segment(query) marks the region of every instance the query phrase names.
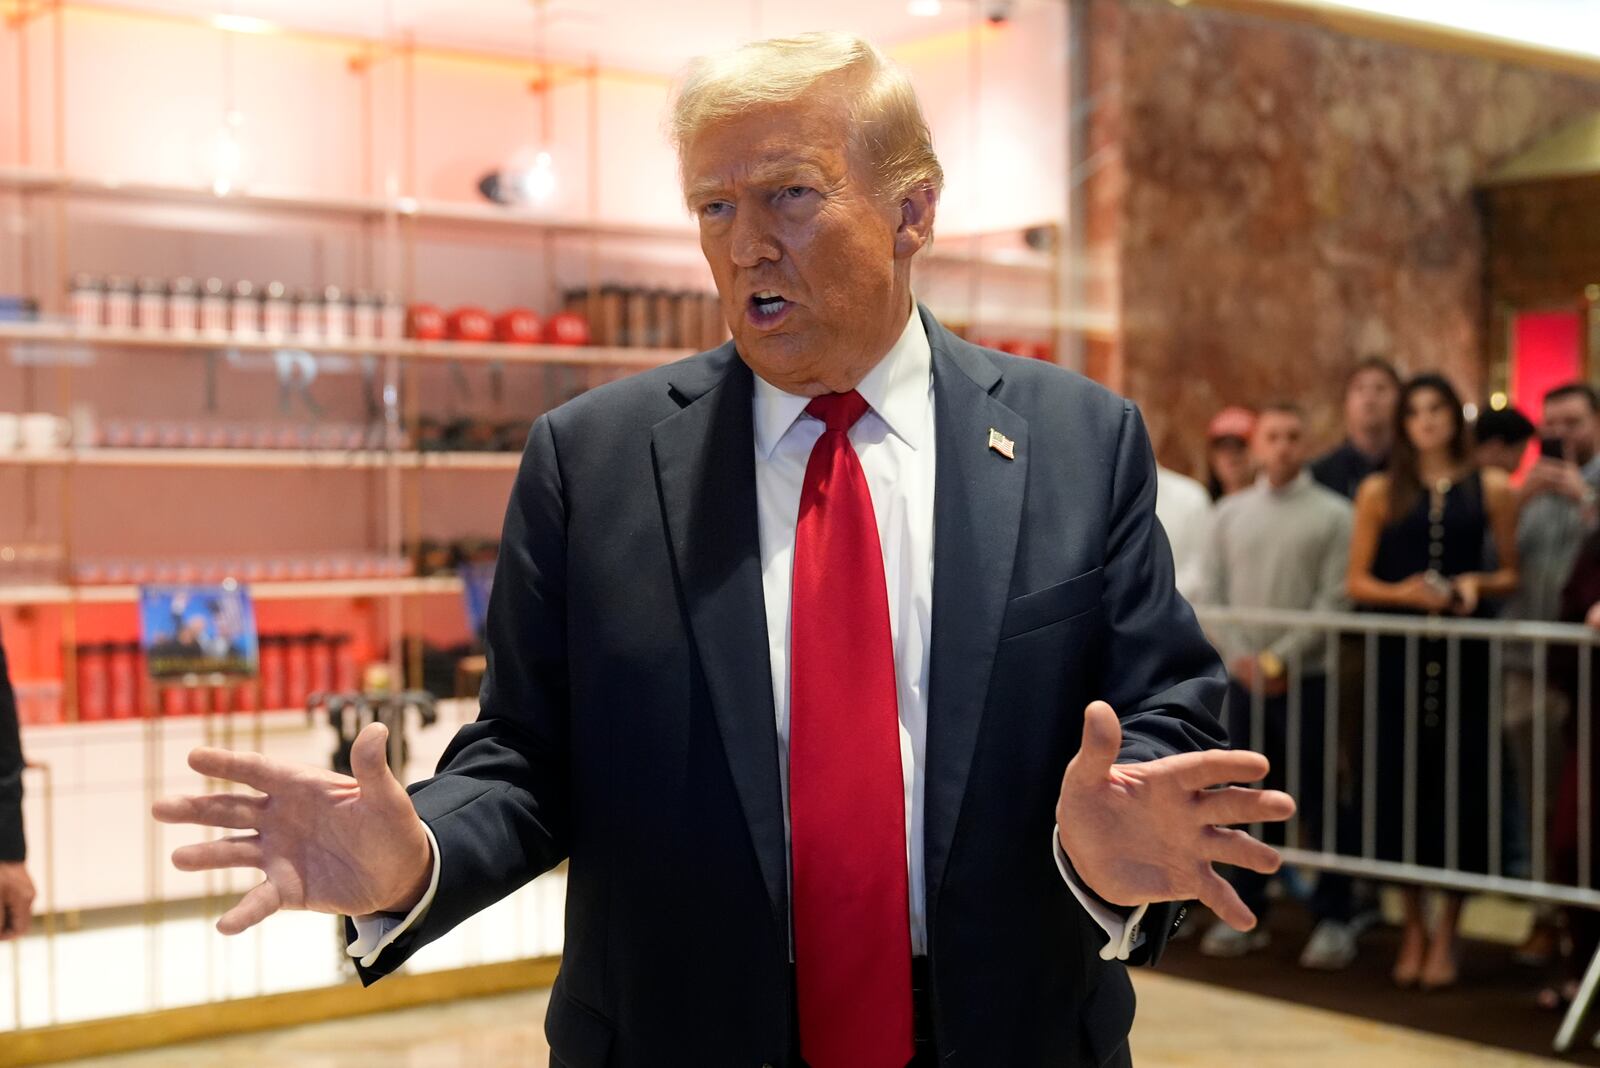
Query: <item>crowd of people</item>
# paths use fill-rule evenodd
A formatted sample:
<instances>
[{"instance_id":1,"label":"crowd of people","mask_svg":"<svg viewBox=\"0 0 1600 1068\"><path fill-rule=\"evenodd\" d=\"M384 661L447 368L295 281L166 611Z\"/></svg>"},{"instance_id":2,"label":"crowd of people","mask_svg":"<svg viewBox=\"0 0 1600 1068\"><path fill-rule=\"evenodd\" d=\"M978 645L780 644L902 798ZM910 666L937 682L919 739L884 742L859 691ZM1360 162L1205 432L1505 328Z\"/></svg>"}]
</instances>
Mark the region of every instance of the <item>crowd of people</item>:
<instances>
[{"instance_id":1,"label":"crowd of people","mask_svg":"<svg viewBox=\"0 0 1600 1068\"><path fill-rule=\"evenodd\" d=\"M1448 379L1430 372L1403 380L1391 364L1374 356L1355 365L1344 384L1344 441L1311 459L1305 411L1295 403L1225 408L1208 425L1206 483L1162 469L1156 508L1172 544L1180 590L1198 606L1585 623L1600 630L1600 397L1581 381L1563 385L1544 396L1538 422L1513 407L1466 407ZM1274 763L1271 786L1286 786L1292 702L1298 710L1299 841L1309 847L1426 867L1578 884L1581 828L1600 827L1600 803L1586 825L1578 819L1577 646L1550 645L1543 673L1531 641L1504 641L1501 686L1491 687L1488 642L1471 637L1457 640L1384 634L1372 662L1362 633L1312 627L1247 626L1213 621L1207 630L1230 670L1227 722L1234 744L1265 752ZM1460 894L1439 893L1430 912L1419 887L1402 885L1403 930L1391 976L1399 986L1438 989L1457 983ZM1306 968L1347 968L1375 914L1376 888L1325 872L1304 899L1316 924L1299 960ZM1588 912L1544 909L1519 958L1552 963L1553 981L1539 996L1554 1008L1570 1000L1600 933ZM1244 933L1218 923L1202 936L1202 953L1240 957L1267 944L1265 925ZM1232 881L1259 916L1269 908L1267 877L1239 872ZM1325 766L1335 767L1334 828L1324 827ZM1503 733L1501 773L1491 782L1491 735L1497 712ZM1331 762L1324 728L1331 710L1339 716ZM1373 737L1365 737L1367 693L1376 694ZM1363 836L1363 801L1376 804L1371 836ZM1325 708L1335 670L1339 708Z\"/></svg>"}]
</instances>

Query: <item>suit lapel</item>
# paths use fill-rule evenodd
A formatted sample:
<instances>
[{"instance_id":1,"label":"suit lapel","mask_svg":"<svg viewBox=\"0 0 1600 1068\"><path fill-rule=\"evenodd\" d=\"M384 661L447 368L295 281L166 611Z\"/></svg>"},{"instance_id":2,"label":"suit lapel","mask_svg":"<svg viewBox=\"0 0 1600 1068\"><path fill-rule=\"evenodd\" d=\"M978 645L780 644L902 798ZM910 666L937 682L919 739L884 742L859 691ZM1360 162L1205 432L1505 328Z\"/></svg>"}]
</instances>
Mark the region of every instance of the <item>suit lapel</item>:
<instances>
[{"instance_id":1,"label":"suit lapel","mask_svg":"<svg viewBox=\"0 0 1600 1068\"><path fill-rule=\"evenodd\" d=\"M706 360L685 364L673 380L673 395L685 407L653 427L653 453L659 494L693 636L717 722L776 919L787 929L787 876L778 753L760 559L755 479L752 400L753 376L729 343Z\"/></svg>"},{"instance_id":2,"label":"suit lapel","mask_svg":"<svg viewBox=\"0 0 1600 1068\"><path fill-rule=\"evenodd\" d=\"M966 788L987 695L1017 547L1029 458L1027 422L992 396L1002 377L996 362L948 332L922 310L932 352L936 419L936 463L932 624L925 783L925 855L930 935ZM988 445L991 427L1013 441L1015 460L1008 460Z\"/></svg>"}]
</instances>

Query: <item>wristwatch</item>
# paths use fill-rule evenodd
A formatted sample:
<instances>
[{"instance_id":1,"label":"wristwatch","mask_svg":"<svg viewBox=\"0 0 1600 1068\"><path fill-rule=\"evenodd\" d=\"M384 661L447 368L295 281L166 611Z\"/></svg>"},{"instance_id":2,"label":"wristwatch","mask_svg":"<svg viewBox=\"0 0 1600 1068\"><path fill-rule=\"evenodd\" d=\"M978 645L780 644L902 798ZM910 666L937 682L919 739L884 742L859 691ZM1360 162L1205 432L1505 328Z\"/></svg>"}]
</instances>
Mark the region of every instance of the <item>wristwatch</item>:
<instances>
[{"instance_id":1,"label":"wristwatch","mask_svg":"<svg viewBox=\"0 0 1600 1068\"><path fill-rule=\"evenodd\" d=\"M1284 676L1286 668L1281 656L1270 650L1260 652L1257 658L1257 664L1264 679L1274 681Z\"/></svg>"}]
</instances>

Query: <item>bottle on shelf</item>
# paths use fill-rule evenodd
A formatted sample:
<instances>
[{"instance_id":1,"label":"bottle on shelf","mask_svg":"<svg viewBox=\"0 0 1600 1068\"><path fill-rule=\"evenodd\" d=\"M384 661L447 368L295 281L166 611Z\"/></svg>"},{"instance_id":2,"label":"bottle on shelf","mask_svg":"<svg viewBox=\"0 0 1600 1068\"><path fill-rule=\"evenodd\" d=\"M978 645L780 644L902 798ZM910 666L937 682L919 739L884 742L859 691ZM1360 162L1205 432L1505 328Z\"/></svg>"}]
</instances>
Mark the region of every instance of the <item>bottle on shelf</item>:
<instances>
[{"instance_id":1,"label":"bottle on shelf","mask_svg":"<svg viewBox=\"0 0 1600 1068\"><path fill-rule=\"evenodd\" d=\"M199 292L195 280L186 276L180 276L172 281L168 303L169 328L176 337L194 337L200 331Z\"/></svg>"},{"instance_id":2,"label":"bottle on shelf","mask_svg":"<svg viewBox=\"0 0 1600 1068\"><path fill-rule=\"evenodd\" d=\"M73 276L69 285L69 302L72 319L75 326L82 329L97 329L102 325L104 317L105 289L100 280L93 275L81 273Z\"/></svg>"},{"instance_id":3,"label":"bottle on shelf","mask_svg":"<svg viewBox=\"0 0 1600 1068\"><path fill-rule=\"evenodd\" d=\"M161 279L154 277L143 277L138 284L137 309L138 330L148 334L161 334L167 331L167 287Z\"/></svg>"},{"instance_id":4,"label":"bottle on shelf","mask_svg":"<svg viewBox=\"0 0 1600 1068\"><path fill-rule=\"evenodd\" d=\"M88 643L77 646L78 719L84 722L95 722L110 718L109 665L110 644Z\"/></svg>"},{"instance_id":5,"label":"bottle on shelf","mask_svg":"<svg viewBox=\"0 0 1600 1068\"><path fill-rule=\"evenodd\" d=\"M330 343L342 343L349 337L349 306L340 288L335 285L327 285L323 291L323 338Z\"/></svg>"},{"instance_id":6,"label":"bottle on shelf","mask_svg":"<svg viewBox=\"0 0 1600 1068\"><path fill-rule=\"evenodd\" d=\"M652 315L652 304L650 292L640 287L633 287L626 291L625 306L626 338L619 343L626 347L648 347L653 336Z\"/></svg>"},{"instance_id":7,"label":"bottle on shelf","mask_svg":"<svg viewBox=\"0 0 1600 1068\"><path fill-rule=\"evenodd\" d=\"M378 338L379 305L376 297L368 291L357 290L352 293L350 302L351 316L351 339L358 341L372 341Z\"/></svg>"},{"instance_id":8,"label":"bottle on shelf","mask_svg":"<svg viewBox=\"0 0 1600 1068\"><path fill-rule=\"evenodd\" d=\"M261 326L263 334L270 340L281 340L291 335L293 324L293 309L286 286L280 281L273 280L267 283L263 290L261 308Z\"/></svg>"},{"instance_id":9,"label":"bottle on shelf","mask_svg":"<svg viewBox=\"0 0 1600 1068\"><path fill-rule=\"evenodd\" d=\"M390 292L384 292L379 301L379 337L386 341L402 340L406 335L406 326L407 318L405 305L398 296Z\"/></svg>"},{"instance_id":10,"label":"bottle on shelf","mask_svg":"<svg viewBox=\"0 0 1600 1068\"><path fill-rule=\"evenodd\" d=\"M289 707L286 684L285 661L286 652L284 638L276 634L259 636L259 664L262 696L261 700L262 708L268 710L279 710Z\"/></svg>"},{"instance_id":11,"label":"bottle on shelf","mask_svg":"<svg viewBox=\"0 0 1600 1068\"><path fill-rule=\"evenodd\" d=\"M247 280L240 280L233 285L231 308L231 332L236 339L256 339L261 333L261 305L260 296L254 284Z\"/></svg>"},{"instance_id":12,"label":"bottle on shelf","mask_svg":"<svg viewBox=\"0 0 1600 1068\"><path fill-rule=\"evenodd\" d=\"M123 276L111 276L106 284L103 326L115 330L130 330L134 327L135 304L135 287L132 280Z\"/></svg>"},{"instance_id":13,"label":"bottle on shelf","mask_svg":"<svg viewBox=\"0 0 1600 1068\"><path fill-rule=\"evenodd\" d=\"M199 304L200 310L200 326L202 333L209 337L217 338L227 335L229 328L229 304L227 286L221 278L211 277L206 279L202 287Z\"/></svg>"},{"instance_id":14,"label":"bottle on shelf","mask_svg":"<svg viewBox=\"0 0 1600 1068\"><path fill-rule=\"evenodd\" d=\"M107 645L108 705L110 718L122 720L136 718L140 713L140 668L141 650L137 642L118 642Z\"/></svg>"},{"instance_id":15,"label":"bottle on shelf","mask_svg":"<svg viewBox=\"0 0 1600 1068\"><path fill-rule=\"evenodd\" d=\"M660 289L652 292L650 296L651 306L651 329L647 347L675 347L682 343L677 340L676 319L676 301L673 293L665 289Z\"/></svg>"},{"instance_id":16,"label":"bottle on shelf","mask_svg":"<svg viewBox=\"0 0 1600 1068\"><path fill-rule=\"evenodd\" d=\"M323 321L323 313L321 296L315 289L304 287L296 291L294 303L294 333L297 340L306 344L316 344L322 339Z\"/></svg>"}]
</instances>

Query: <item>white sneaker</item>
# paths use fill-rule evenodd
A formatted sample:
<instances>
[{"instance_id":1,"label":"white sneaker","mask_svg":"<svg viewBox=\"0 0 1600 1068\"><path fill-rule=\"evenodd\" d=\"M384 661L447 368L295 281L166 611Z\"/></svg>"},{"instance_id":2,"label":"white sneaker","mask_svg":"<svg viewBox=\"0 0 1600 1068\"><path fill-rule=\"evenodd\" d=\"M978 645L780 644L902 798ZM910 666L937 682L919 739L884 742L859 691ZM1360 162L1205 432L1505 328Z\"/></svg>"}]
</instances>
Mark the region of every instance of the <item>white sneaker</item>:
<instances>
[{"instance_id":1,"label":"white sneaker","mask_svg":"<svg viewBox=\"0 0 1600 1068\"><path fill-rule=\"evenodd\" d=\"M1199 950L1202 955L1215 958L1238 958L1266 947L1270 942L1270 934L1259 927L1247 932L1240 932L1220 921L1209 928L1200 943Z\"/></svg>"},{"instance_id":2,"label":"white sneaker","mask_svg":"<svg viewBox=\"0 0 1600 1068\"><path fill-rule=\"evenodd\" d=\"M1324 920L1318 924L1299 957L1300 966L1309 969L1328 971L1345 970L1354 960L1358 951L1356 933L1349 925L1335 920Z\"/></svg>"}]
</instances>

